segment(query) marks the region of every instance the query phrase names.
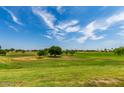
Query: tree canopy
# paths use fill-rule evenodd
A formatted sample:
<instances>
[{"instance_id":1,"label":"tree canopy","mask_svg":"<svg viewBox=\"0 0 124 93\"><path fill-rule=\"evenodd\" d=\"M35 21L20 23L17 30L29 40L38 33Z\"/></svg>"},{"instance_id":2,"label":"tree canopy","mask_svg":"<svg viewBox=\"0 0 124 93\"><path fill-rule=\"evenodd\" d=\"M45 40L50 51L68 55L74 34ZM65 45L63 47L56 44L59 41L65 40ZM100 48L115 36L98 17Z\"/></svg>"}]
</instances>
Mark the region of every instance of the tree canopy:
<instances>
[{"instance_id":1,"label":"tree canopy","mask_svg":"<svg viewBox=\"0 0 124 93\"><path fill-rule=\"evenodd\" d=\"M118 47L120 48L116 48L112 51L117 55L120 55L118 56L124 55L124 47Z\"/></svg>"},{"instance_id":2,"label":"tree canopy","mask_svg":"<svg viewBox=\"0 0 124 93\"><path fill-rule=\"evenodd\" d=\"M63 54L62 53L62 48L58 46L53 46L49 48L48 52L51 56L55 56Z\"/></svg>"}]
</instances>

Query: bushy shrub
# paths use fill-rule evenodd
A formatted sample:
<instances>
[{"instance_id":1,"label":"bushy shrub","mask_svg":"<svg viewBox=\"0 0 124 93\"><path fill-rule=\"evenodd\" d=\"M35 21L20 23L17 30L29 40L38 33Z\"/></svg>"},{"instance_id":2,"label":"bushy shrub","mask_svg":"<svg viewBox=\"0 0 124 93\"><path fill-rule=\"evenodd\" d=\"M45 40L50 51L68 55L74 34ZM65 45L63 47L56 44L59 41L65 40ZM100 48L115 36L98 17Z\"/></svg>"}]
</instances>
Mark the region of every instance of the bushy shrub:
<instances>
[{"instance_id":1,"label":"bushy shrub","mask_svg":"<svg viewBox=\"0 0 124 93\"><path fill-rule=\"evenodd\" d=\"M37 53L38 56L45 56L46 55L46 51L44 50L39 50Z\"/></svg>"},{"instance_id":2,"label":"bushy shrub","mask_svg":"<svg viewBox=\"0 0 124 93\"><path fill-rule=\"evenodd\" d=\"M64 51L66 55L71 54L69 55L74 55L76 51L74 50L66 50Z\"/></svg>"}]
</instances>

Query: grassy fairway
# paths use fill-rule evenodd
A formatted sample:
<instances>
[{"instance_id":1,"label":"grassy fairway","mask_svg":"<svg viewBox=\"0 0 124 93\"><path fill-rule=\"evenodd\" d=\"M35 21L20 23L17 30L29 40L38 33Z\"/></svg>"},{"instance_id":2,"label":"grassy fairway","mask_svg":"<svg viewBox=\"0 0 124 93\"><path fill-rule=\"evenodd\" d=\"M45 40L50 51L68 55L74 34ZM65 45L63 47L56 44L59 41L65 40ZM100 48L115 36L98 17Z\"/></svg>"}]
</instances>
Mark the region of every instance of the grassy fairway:
<instances>
[{"instance_id":1,"label":"grassy fairway","mask_svg":"<svg viewBox=\"0 0 124 93\"><path fill-rule=\"evenodd\" d=\"M90 52L86 52L84 53L77 53L73 56L63 56L59 58L54 58L46 57L40 58L40 59L35 56L35 53L23 53L25 54L17 53L11 53L6 56L7 57L1 56L0 59L0 86L26 86L24 87L31 86L124 86L124 57L122 56L115 56L114 54L110 53L104 53Z\"/></svg>"}]
</instances>

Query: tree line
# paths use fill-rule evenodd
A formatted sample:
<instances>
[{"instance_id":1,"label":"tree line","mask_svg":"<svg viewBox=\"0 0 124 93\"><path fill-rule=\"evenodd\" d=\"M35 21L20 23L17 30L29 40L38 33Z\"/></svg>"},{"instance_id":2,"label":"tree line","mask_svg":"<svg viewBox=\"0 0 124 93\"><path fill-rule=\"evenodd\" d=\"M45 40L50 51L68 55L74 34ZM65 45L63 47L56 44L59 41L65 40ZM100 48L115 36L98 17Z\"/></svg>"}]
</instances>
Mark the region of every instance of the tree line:
<instances>
[{"instance_id":1,"label":"tree line","mask_svg":"<svg viewBox=\"0 0 124 93\"><path fill-rule=\"evenodd\" d=\"M21 53L30 52L37 52L37 55L40 56L55 56L53 57L59 56L63 54L68 55L73 55L77 52L112 52L116 55L120 56L124 55L124 47L114 48L116 49L110 48L112 49L106 49L106 48L103 50L78 50L74 49L76 50L72 50L66 49L67 50L62 50L62 48L58 46L52 46L49 48L47 48L39 50L30 50L16 49L12 48L8 49L2 49L1 44L0 46L0 55L4 55L3 56L7 54L9 52L23 52Z\"/></svg>"},{"instance_id":2,"label":"tree line","mask_svg":"<svg viewBox=\"0 0 124 93\"><path fill-rule=\"evenodd\" d=\"M63 54L70 55L74 55L76 51L77 50L62 50L62 48L58 46L52 46L49 48L42 49L38 50L30 50L16 49L12 48L8 49L2 49L1 45L0 47L0 55L4 56L9 52L23 52L21 53L30 52L36 52L38 56L55 56L53 57L59 56Z\"/></svg>"}]
</instances>

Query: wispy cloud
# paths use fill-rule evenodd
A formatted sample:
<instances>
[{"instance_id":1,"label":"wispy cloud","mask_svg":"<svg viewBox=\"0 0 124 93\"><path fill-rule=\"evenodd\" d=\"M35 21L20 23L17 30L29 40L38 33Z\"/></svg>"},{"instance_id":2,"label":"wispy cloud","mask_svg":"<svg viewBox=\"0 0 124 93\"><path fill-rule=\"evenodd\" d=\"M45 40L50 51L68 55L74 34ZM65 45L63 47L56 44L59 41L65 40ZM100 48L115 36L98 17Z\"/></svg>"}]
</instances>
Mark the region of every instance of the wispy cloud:
<instances>
[{"instance_id":1,"label":"wispy cloud","mask_svg":"<svg viewBox=\"0 0 124 93\"><path fill-rule=\"evenodd\" d=\"M90 23L84 28L80 31L83 35L76 40L80 43L84 43L87 39L95 40L98 40L104 38L103 36L99 36L95 35L95 32L97 29L102 30L104 29L105 30L107 26L105 24L97 22L98 21L93 21Z\"/></svg>"},{"instance_id":2,"label":"wispy cloud","mask_svg":"<svg viewBox=\"0 0 124 93\"><path fill-rule=\"evenodd\" d=\"M109 27L118 22L123 21L124 21L124 12L119 12L121 13L115 14L103 20L101 19L93 21L90 23L80 31L83 35L77 39L78 42L83 43L88 39L95 40L103 39L105 37L103 35L99 36L95 35L95 32L96 30L101 31L107 30Z\"/></svg>"},{"instance_id":3,"label":"wispy cloud","mask_svg":"<svg viewBox=\"0 0 124 93\"><path fill-rule=\"evenodd\" d=\"M57 24L57 28L58 28L66 32L74 32L79 31L80 27L78 24L80 22L77 20L72 20L68 21L60 22L58 26Z\"/></svg>"},{"instance_id":4,"label":"wispy cloud","mask_svg":"<svg viewBox=\"0 0 124 93\"><path fill-rule=\"evenodd\" d=\"M66 28L65 31L68 32L76 32L80 30L80 26L76 25L78 26L71 26Z\"/></svg>"},{"instance_id":5,"label":"wispy cloud","mask_svg":"<svg viewBox=\"0 0 124 93\"><path fill-rule=\"evenodd\" d=\"M59 22L58 24L54 23L57 21L57 18L52 14L46 10L41 7L32 7L32 9L33 13L37 15L44 20L44 21L51 30L48 31L48 35L46 37L48 38L52 36L59 40L63 40L64 39L64 35L69 32L75 32L79 30L80 28L78 24L79 22L76 20L72 20L68 21L70 20L67 21L67 20L63 22Z\"/></svg>"},{"instance_id":6,"label":"wispy cloud","mask_svg":"<svg viewBox=\"0 0 124 93\"><path fill-rule=\"evenodd\" d=\"M41 7L32 7L32 9L33 13L37 15L43 19L44 21L48 26L50 28L53 30L58 31L58 29L56 29L54 23L56 20L55 16L48 12L44 9Z\"/></svg>"},{"instance_id":7,"label":"wispy cloud","mask_svg":"<svg viewBox=\"0 0 124 93\"><path fill-rule=\"evenodd\" d=\"M49 35L44 35L44 37L51 39L53 38Z\"/></svg>"},{"instance_id":8,"label":"wispy cloud","mask_svg":"<svg viewBox=\"0 0 124 93\"><path fill-rule=\"evenodd\" d=\"M21 23L17 17L16 18L15 14L8 9L4 7L1 8L3 9L7 12L8 12L14 22L20 25L23 25L23 23Z\"/></svg>"},{"instance_id":9,"label":"wispy cloud","mask_svg":"<svg viewBox=\"0 0 124 93\"><path fill-rule=\"evenodd\" d=\"M19 32L19 30L15 27L11 25L9 25L9 29L10 28L14 31Z\"/></svg>"},{"instance_id":10,"label":"wispy cloud","mask_svg":"<svg viewBox=\"0 0 124 93\"><path fill-rule=\"evenodd\" d=\"M123 21L124 19L124 12L119 12L121 13L115 14L107 19L106 21L108 25L110 25L120 21Z\"/></svg>"},{"instance_id":11,"label":"wispy cloud","mask_svg":"<svg viewBox=\"0 0 124 93\"><path fill-rule=\"evenodd\" d=\"M58 22L58 20L55 15L47 11L48 10L41 7L32 7L32 10L34 14L38 16L43 20L44 20L44 21L50 29L48 32L47 30L48 34L44 37L50 38L48 39L52 39L54 37L59 40L63 40L64 39L66 34L75 32L81 35L80 36L79 38L78 36L76 40L80 43L84 43L84 42L89 39L92 40L99 40L104 38L106 36L102 35L97 35L96 32L99 31L104 31L106 30L114 24L121 21L124 21L124 13L123 11L119 13L116 13L111 16L104 18L104 21L101 17L101 19L97 19L93 21L92 21L84 27L80 27L82 26L78 24L80 23L79 21L74 19L70 20L66 20ZM59 12L59 9L62 9L62 7L57 7Z\"/></svg>"}]
</instances>

